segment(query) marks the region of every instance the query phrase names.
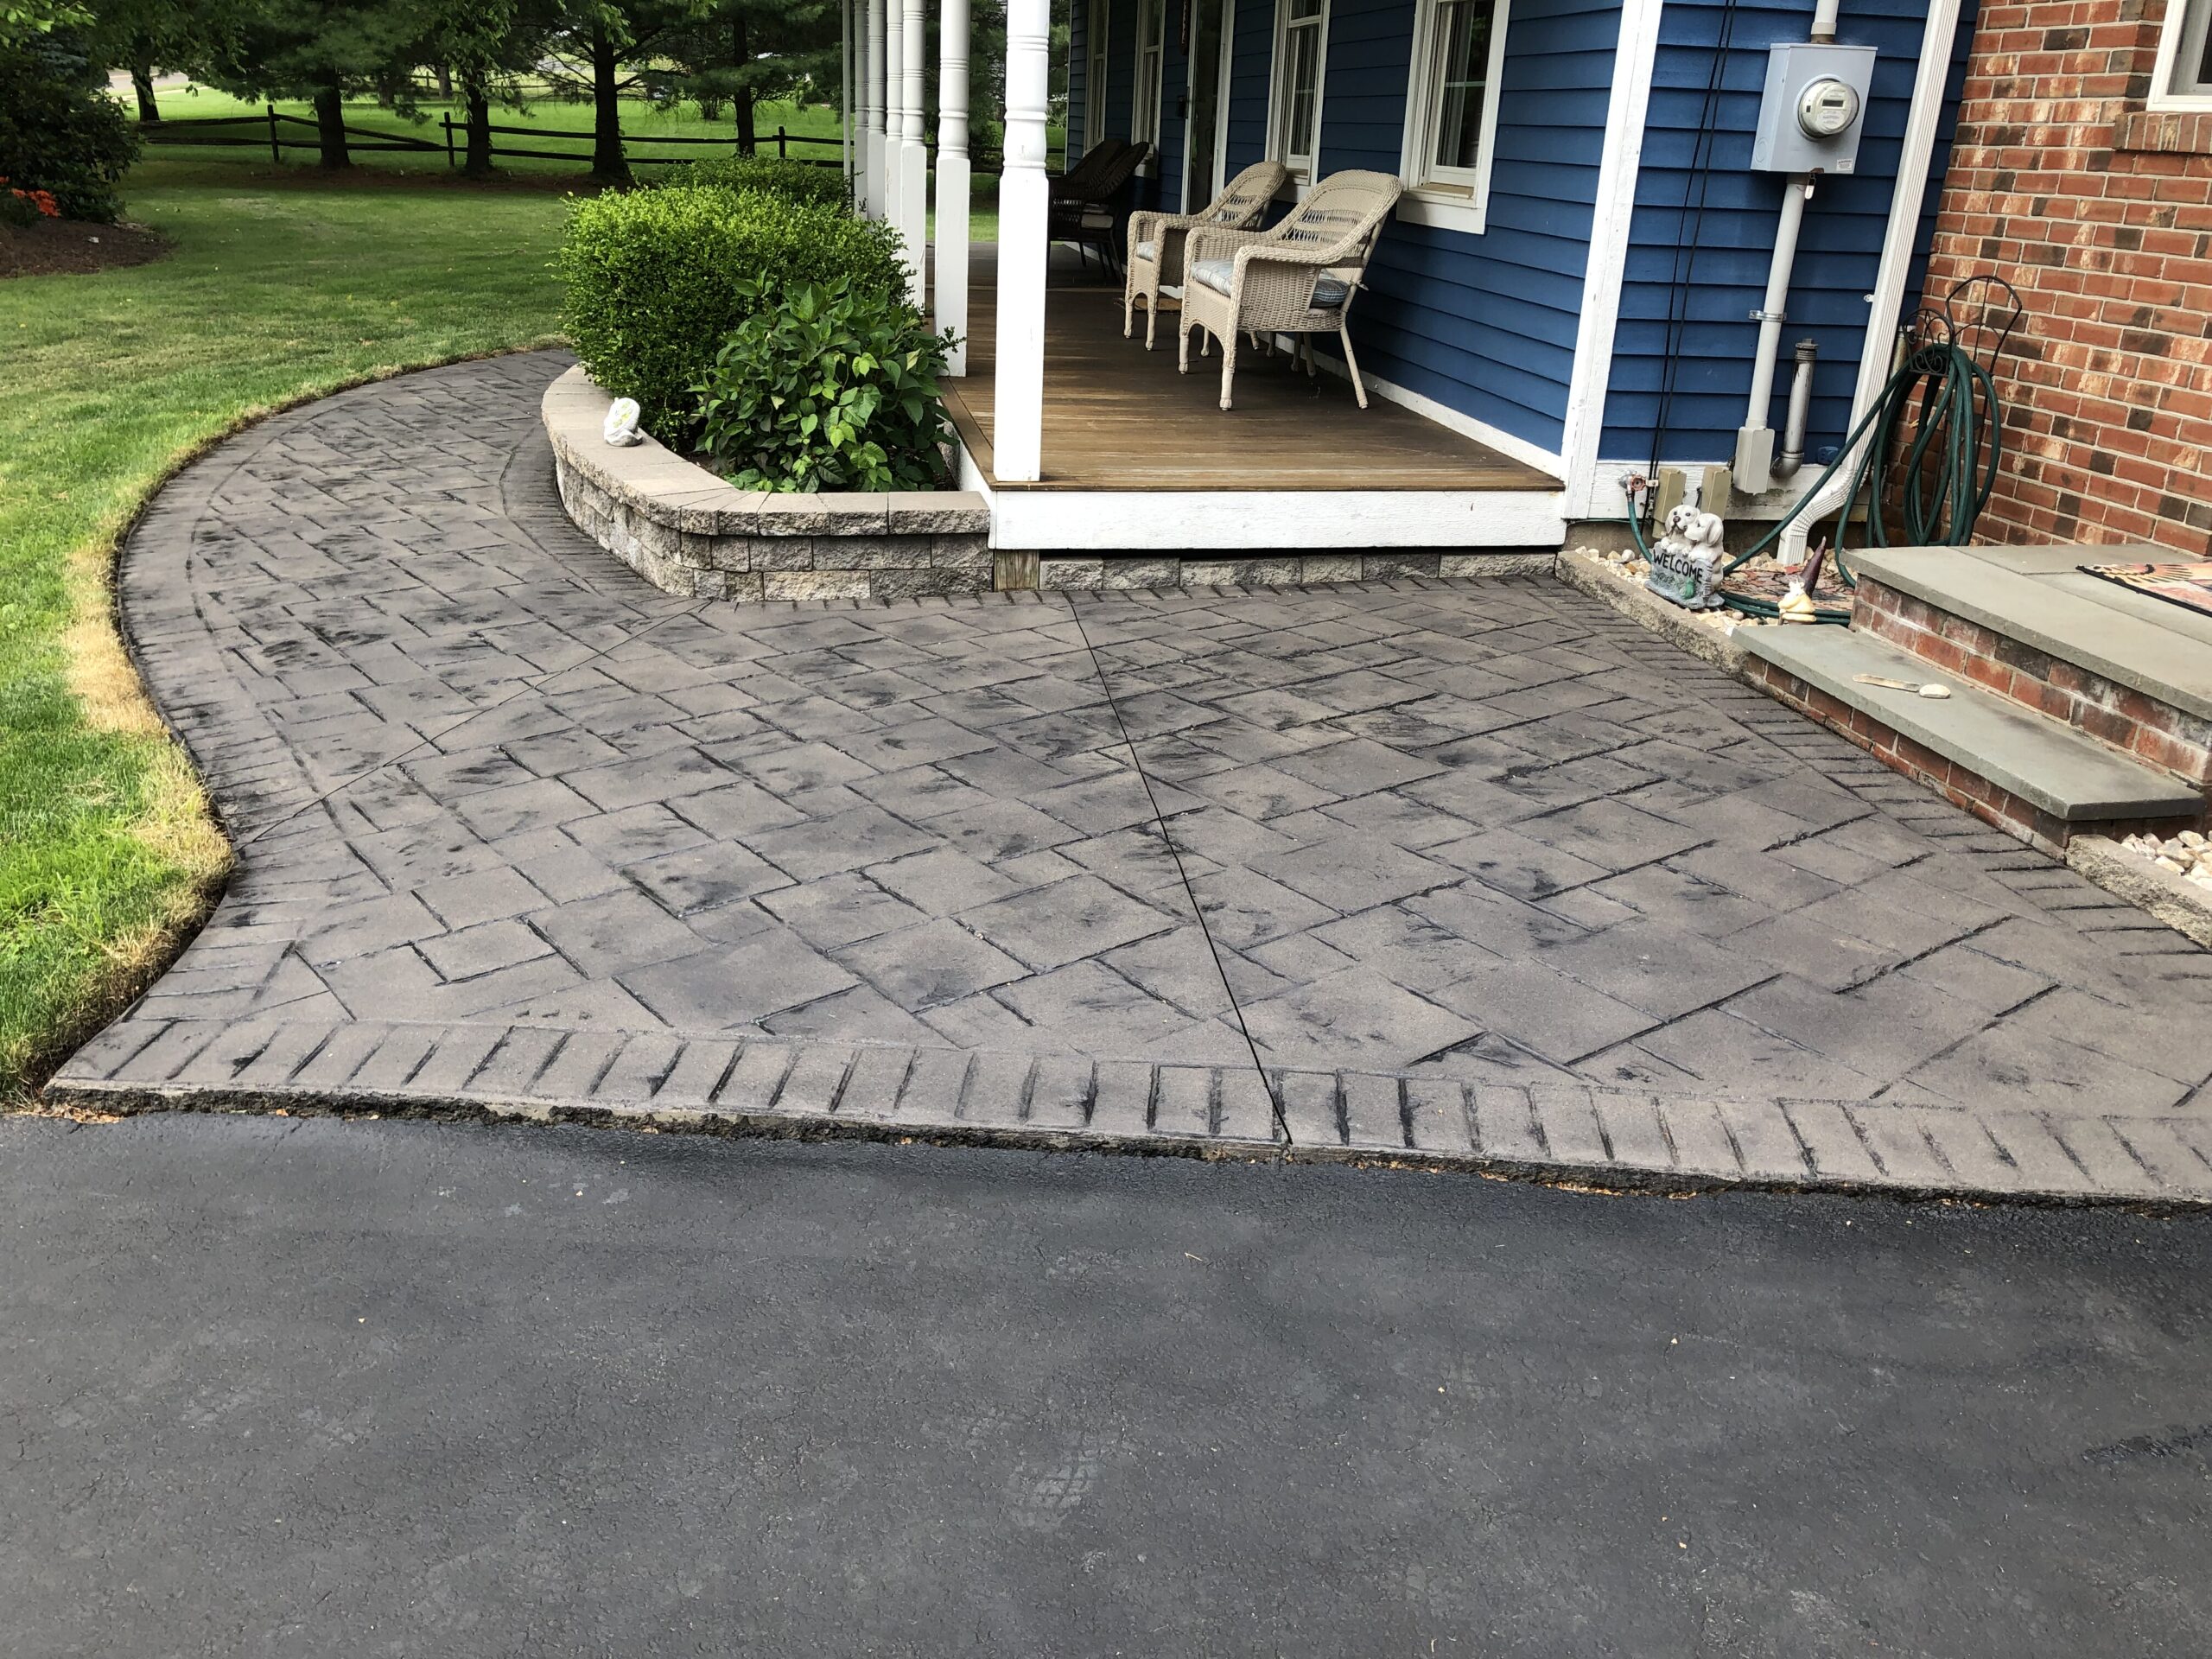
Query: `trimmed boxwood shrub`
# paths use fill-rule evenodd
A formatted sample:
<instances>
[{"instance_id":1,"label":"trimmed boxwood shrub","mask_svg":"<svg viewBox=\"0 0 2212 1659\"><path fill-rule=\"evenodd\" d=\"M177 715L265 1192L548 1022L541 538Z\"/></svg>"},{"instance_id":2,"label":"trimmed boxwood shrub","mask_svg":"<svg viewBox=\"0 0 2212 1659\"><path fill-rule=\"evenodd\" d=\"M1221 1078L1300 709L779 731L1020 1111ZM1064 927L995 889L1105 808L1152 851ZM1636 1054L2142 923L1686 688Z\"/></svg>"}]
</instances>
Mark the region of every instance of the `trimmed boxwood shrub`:
<instances>
[{"instance_id":1,"label":"trimmed boxwood shrub","mask_svg":"<svg viewBox=\"0 0 2212 1659\"><path fill-rule=\"evenodd\" d=\"M836 168L775 156L757 156L709 160L668 168L664 178L654 181L657 187L710 185L741 190L757 190L793 201L843 209L849 207L849 194L842 171Z\"/></svg>"},{"instance_id":2,"label":"trimmed boxwood shrub","mask_svg":"<svg viewBox=\"0 0 2212 1659\"><path fill-rule=\"evenodd\" d=\"M92 63L80 39L67 29L12 37L0 31L0 176L10 191L48 193L62 218L111 224L122 211L116 188L137 154L138 140L118 103L107 93L105 73Z\"/></svg>"},{"instance_id":3,"label":"trimmed boxwood shrub","mask_svg":"<svg viewBox=\"0 0 2212 1659\"><path fill-rule=\"evenodd\" d=\"M912 304L871 292L855 294L842 278L835 283L753 283L760 303L725 341L713 369L697 388L702 450L741 488L781 492L906 490L939 487L947 480L943 446L951 439L938 387L951 336L931 334Z\"/></svg>"},{"instance_id":4,"label":"trimmed boxwood shrub","mask_svg":"<svg viewBox=\"0 0 2212 1659\"><path fill-rule=\"evenodd\" d=\"M854 296L899 296L906 290L906 265L896 233L880 222L862 220L839 208L715 186L670 186L581 200L574 207L555 266L564 284L563 321L570 342L593 380L613 396L637 398L645 429L671 447L688 451L697 429L692 387L704 378L724 340L760 303L759 280L827 283L843 277Z\"/></svg>"}]
</instances>

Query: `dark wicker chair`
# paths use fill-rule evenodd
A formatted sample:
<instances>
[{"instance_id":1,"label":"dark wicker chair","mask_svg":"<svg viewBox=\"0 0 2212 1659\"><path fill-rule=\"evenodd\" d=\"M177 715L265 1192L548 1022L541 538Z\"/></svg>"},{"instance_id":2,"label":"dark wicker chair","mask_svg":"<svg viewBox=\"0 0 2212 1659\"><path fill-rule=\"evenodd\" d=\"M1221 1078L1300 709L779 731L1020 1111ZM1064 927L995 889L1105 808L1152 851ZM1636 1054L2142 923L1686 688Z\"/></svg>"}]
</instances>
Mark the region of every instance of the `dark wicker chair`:
<instances>
[{"instance_id":1,"label":"dark wicker chair","mask_svg":"<svg viewBox=\"0 0 2212 1659\"><path fill-rule=\"evenodd\" d=\"M1109 139L1088 152L1071 172L1053 184L1051 204L1049 233L1052 240L1072 243L1087 257L1096 252L1107 272L1116 272L1128 207L1120 200L1137 170L1152 154L1151 145Z\"/></svg>"}]
</instances>

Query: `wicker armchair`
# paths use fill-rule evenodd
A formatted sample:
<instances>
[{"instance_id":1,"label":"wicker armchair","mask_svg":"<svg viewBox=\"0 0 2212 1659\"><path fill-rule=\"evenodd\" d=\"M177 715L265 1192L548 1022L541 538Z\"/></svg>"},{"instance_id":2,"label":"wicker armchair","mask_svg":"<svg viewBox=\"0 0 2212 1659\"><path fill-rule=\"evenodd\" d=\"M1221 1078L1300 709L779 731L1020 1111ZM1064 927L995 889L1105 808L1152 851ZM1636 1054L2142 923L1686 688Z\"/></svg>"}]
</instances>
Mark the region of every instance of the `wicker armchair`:
<instances>
[{"instance_id":1,"label":"wicker armchair","mask_svg":"<svg viewBox=\"0 0 2212 1659\"><path fill-rule=\"evenodd\" d=\"M1368 401L1349 337L1347 316L1376 242L1404 188L1400 179L1376 172L1351 171L1330 175L1316 183L1297 209L1270 231L1195 228L1186 237L1186 274L1180 315L1179 368L1188 372L1191 330L1199 327L1223 346L1220 407L1230 410L1239 334L1338 333L1360 408Z\"/></svg>"},{"instance_id":2,"label":"wicker armchair","mask_svg":"<svg viewBox=\"0 0 2212 1659\"><path fill-rule=\"evenodd\" d=\"M1116 255L1120 214L1116 202L1153 151L1149 143L1107 141L1118 146L1092 168L1091 158L1108 147L1103 143L1084 156L1075 169L1053 183L1049 201L1048 236L1051 240L1071 242L1086 256L1096 251L1103 268L1111 272Z\"/></svg>"},{"instance_id":3,"label":"wicker armchair","mask_svg":"<svg viewBox=\"0 0 2212 1659\"><path fill-rule=\"evenodd\" d=\"M1133 334L1134 305L1141 297L1147 308L1147 350L1154 348L1157 308L1163 289L1176 298L1185 278L1184 264L1185 241L1192 229L1206 226L1243 230L1256 224L1288 177L1288 169L1280 162L1264 161L1240 172L1214 201L1198 213L1176 215L1151 212L1138 212L1129 221L1125 268L1124 338Z\"/></svg>"}]
</instances>

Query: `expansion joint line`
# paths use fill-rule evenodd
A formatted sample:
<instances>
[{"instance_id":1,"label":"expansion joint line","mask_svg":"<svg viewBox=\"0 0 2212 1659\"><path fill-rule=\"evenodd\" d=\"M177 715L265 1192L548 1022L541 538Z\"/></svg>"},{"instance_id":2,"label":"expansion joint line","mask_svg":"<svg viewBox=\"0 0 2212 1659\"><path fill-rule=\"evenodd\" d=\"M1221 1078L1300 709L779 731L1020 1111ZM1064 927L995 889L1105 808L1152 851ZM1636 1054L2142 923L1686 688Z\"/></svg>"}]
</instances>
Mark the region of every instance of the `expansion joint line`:
<instances>
[{"instance_id":1,"label":"expansion joint line","mask_svg":"<svg viewBox=\"0 0 2212 1659\"><path fill-rule=\"evenodd\" d=\"M1083 621L1080 600L1070 595L1070 609L1153 813L1154 823L1175 865L1195 919L1208 949L1258 1077L1268 1096L1272 1116L1287 1147L1291 1139L1283 1104L1268 1075L1249 1030L1239 1000L1223 963L1219 947L1208 926L1174 837L1167 826L1135 740L1124 719L1105 665Z\"/></svg>"}]
</instances>

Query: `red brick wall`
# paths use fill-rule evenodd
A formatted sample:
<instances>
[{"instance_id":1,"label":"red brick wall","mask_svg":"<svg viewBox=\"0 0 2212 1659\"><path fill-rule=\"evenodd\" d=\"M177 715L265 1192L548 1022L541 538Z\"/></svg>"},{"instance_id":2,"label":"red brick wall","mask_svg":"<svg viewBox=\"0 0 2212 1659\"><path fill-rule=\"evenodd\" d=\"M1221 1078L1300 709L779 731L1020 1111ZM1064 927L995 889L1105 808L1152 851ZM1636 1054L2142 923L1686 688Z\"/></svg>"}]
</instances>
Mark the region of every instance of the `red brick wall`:
<instances>
[{"instance_id":1,"label":"red brick wall","mask_svg":"<svg viewBox=\"0 0 2212 1659\"><path fill-rule=\"evenodd\" d=\"M1998 375L2006 413L2005 474L1978 529L1983 542L2149 542L2199 557L2212 552L2212 117L2145 112L2164 0L1998 0L1982 6L1933 247L1928 298L1937 301L1962 276L1989 270L2015 283L2028 306L2023 327Z\"/></svg>"}]
</instances>

